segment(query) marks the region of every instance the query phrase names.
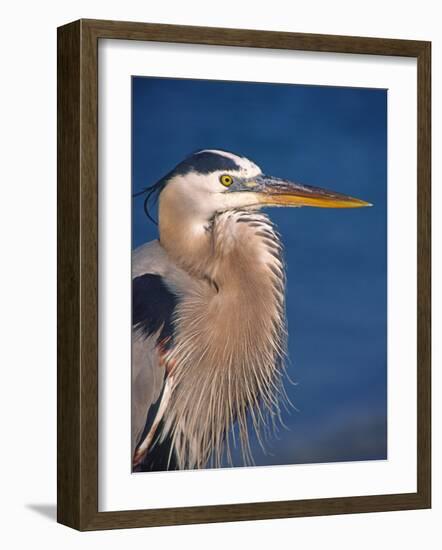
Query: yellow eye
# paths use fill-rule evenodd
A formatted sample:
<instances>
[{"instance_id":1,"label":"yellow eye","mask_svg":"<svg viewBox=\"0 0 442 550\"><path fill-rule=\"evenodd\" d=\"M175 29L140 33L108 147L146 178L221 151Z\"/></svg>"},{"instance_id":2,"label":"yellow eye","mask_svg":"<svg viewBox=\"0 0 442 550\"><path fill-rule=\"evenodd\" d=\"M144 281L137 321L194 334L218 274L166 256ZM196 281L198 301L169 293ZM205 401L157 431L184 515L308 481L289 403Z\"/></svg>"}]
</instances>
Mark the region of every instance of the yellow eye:
<instances>
[{"instance_id":1,"label":"yellow eye","mask_svg":"<svg viewBox=\"0 0 442 550\"><path fill-rule=\"evenodd\" d=\"M229 175L225 174L220 176L220 180L221 184L227 187L229 187L233 182L233 178Z\"/></svg>"}]
</instances>

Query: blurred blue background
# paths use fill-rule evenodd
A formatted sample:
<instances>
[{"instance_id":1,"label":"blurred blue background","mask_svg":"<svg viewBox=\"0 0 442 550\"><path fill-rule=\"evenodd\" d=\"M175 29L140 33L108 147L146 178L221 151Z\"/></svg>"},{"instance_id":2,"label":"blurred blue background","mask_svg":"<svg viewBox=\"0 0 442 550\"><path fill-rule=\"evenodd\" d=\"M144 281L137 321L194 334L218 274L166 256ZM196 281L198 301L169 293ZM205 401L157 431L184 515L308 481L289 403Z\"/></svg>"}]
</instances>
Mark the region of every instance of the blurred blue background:
<instances>
[{"instance_id":1,"label":"blurred blue background","mask_svg":"<svg viewBox=\"0 0 442 550\"><path fill-rule=\"evenodd\" d=\"M354 88L133 77L133 192L157 181L190 153L202 148L226 149L254 160L265 173L345 193L374 203L373 208L343 210L306 208L268 210L283 237L287 266L287 306L289 333L289 376L297 385L286 384L287 392L297 410L283 413L286 428L268 442L266 455L254 439L252 443L256 465L387 459L387 268L386 264L387 136L387 90ZM157 228L144 216L142 198L133 200L133 247L157 238Z\"/></svg>"}]
</instances>

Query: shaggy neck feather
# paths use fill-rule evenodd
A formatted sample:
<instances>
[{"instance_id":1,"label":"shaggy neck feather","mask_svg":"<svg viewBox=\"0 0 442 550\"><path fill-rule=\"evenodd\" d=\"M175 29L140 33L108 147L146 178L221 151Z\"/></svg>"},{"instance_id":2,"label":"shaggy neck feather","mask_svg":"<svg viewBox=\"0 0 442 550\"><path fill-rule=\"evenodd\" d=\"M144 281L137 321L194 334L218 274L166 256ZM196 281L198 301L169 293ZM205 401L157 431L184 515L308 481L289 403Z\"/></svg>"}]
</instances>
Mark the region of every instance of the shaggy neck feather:
<instances>
[{"instance_id":1,"label":"shaggy neck feather","mask_svg":"<svg viewBox=\"0 0 442 550\"><path fill-rule=\"evenodd\" d=\"M213 465L219 466L227 443L227 457L230 457L228 429L235 420L239 430L244 462L251 463L247 422L247 414L258 433L265 422L266 413L272 422L279 414L277 402L281 386L282 360L285 350L284 275L280 242L269 219L258 212L230 211L218 215L209 223L195 224L195 218L186 220L179 216L179 225L165 221L159 225L161 242L171 257L191 274L201 276L201 284L181 301L176 316L176 332L175 345L169 356L174 387L172 392L164 433L171 434L180 468L203 467L210 458ZM194 434L191 441L186 434Z\"/></svg>"}]
</instances>

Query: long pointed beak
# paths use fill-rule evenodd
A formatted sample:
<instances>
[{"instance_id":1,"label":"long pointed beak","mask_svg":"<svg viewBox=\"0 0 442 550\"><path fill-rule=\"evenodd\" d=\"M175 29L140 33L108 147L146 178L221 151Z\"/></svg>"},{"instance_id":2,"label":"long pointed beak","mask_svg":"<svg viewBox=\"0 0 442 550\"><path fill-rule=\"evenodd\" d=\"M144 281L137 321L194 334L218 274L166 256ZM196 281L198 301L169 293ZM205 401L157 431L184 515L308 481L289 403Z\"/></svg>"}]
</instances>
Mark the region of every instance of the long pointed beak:
<instances>
[{"instance_id":1,"label":"long pointed beak","mask_svg":"<svg viewBox=\"0 0 442 550\"><path fill-rule=\"evenodd\" d=\"M270 176L263 175L253 179L255 184L252 188L248 186L250 191L253 191L259 195L260 202L269 206L285 206L300 207L305 206L325 208L351 208L371 206L373 205L365 201L342 194L317 187L309 186Z\"/></svg>"}]
</instances>

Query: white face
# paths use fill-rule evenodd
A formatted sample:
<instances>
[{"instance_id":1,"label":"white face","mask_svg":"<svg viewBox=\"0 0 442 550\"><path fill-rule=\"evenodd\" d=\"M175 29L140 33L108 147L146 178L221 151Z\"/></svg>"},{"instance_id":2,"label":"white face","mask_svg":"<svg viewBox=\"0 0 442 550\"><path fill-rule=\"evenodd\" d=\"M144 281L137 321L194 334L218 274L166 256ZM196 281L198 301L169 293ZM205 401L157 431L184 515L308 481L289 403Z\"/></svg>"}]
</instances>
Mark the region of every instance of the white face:
<instances>
[{"instance_id":1,"label":"white face","mask_svg":"<svg viewBox=\"0 0 442 550\"><path fill-rule=\"evenodd\" d=\"M183 175L176 175L169 180L160 197L160 201L165 198L172 200L178 207L178 203L196 218L209 219L215 214L226 210L252 207L256 207L260 204L257 195L251 191L235 191L234 182L239 179L244 180L257 176L262 173L260 168L250 160L227 152L214 150L205 150L198 153L216 153L234 161L238 168L216 170L206 174L191 171ZM250 185L251 189L253 185L251 181Z\"/></svg>"}]
</instances>

